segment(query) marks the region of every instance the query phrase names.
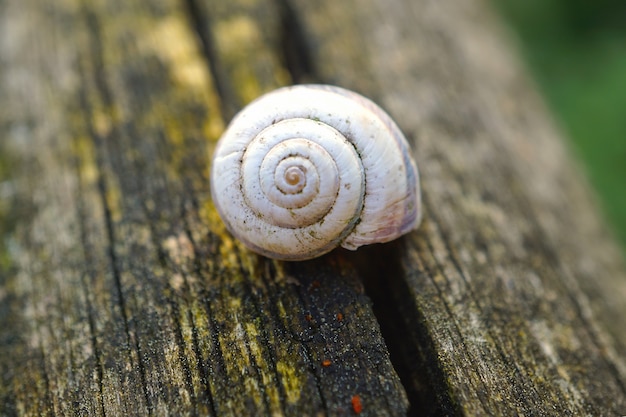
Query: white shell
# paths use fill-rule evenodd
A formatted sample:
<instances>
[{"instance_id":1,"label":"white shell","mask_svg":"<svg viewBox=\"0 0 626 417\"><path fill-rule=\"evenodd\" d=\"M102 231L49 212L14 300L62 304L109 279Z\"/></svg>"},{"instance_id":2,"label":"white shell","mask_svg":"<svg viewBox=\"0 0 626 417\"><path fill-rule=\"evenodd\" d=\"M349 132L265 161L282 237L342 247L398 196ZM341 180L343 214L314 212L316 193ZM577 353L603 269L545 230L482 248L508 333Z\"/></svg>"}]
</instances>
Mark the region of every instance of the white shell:
<instances>
[{"instance_id":1,"label":"white shell","mask_svg":"<svg viewBox=\"0 0 626 417\"><path fill-rule=\"evenodd\" d=\"M278 89L255 100L235 117L218 143L212 164L211 183L213 201L230 232L253 250L269 257L285 260L304 260L319 256L340 245L351 250L367 244L390 241L416 228L421 220L419 175L406 140L397 126L386 113L371 101L353 92L337 87L317 85L302 85Z\"/></svg>"}]
</instances>

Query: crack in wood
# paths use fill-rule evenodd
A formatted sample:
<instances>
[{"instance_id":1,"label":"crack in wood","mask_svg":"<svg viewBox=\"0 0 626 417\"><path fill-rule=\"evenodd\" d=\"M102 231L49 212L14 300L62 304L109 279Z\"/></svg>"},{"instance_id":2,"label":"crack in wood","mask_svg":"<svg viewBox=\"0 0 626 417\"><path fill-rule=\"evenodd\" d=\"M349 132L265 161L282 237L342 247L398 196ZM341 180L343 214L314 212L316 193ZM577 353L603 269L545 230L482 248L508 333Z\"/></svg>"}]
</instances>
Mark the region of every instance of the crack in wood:
<instances>
[{"instance_id":1,"label":"crack in wood","mask_svg":"<svg viewBox=\"0 0 626 417\"><path fill-rule=\"evenodd\" d=\"M410 288L403 279L405 267L399 256L403 243L397 242L360 248L353 256L353 262L362 278L366 294L372 299L374 313L380 326L383 338L389 351L390 359L405 389L409 403L408 416L453 416L462 414L448 395L449 391L437 355L436 350L425 326L423 318L413 316L416 312L421 314Z\"/></svg>"},{"instance_id":2,"label":"crack in wood","mask_svg":"<svg viewBox=\"0 0 626 417\"><path fill-rule=\"evenodd\" d=\"M185 354L186 346L182 331L182 324L180 318L181 310L177 301L172 295L176 291L169 283L165 286L169 292L165 294L166 301L170 307L170 313L172 321L175 325L172 329L176 343L178 347L178 354L184 374L185 386L191 398L191 404L193 408L192 415L197 417L199 414L197 396L194 387L189 360ZM209 381L205 366L202 362L202 358L197 336L196 323L191 311L187 310L186 315L192 328L192 349L199 363L198 368L202 385L205 389L209 406L213 416L217 416L215 409L213 396L208 381ZM172 270L181 275L183 279L183 284L185 288L185 292L189 292L190 288L186 272L180 268L176 268L176 262L171 262L163 247L159 242L159 234L156 229L154 221L148 221L148 225L150 232L152 243L157 253L157 258L161 266L165 270ZM140 203L144 215L149 219L153 217L151 211L148 207L144 199ZM138 176L143 179L143 174ZM141 170L137 166L136 169Z\"/></svg>"},{"instance_id":3,"label":"crack in wood","mask_svg":"<svg viewBox=\"0 0 626 417\"><path fill-rule=\"evenodd\" d=\"M101 415L105 416L104 394L103 381L104 380L102 355L97 342L96 328L94 314L94 309L89 291L88 279L93 281L95 277L95 272L92 267L93 261L91 254L93 250L88 238L86 228L87 216L84 201L84 191L82 187L83 175L80 169L77 158L74 158L74 166L77 179L78 177L76 197L77 207L76 207L82 253L85 260L85 269L81 275L81 284L87 310L87 318L90 337L90 343L94 353L96 368L96 372L99 395L99 401ZM80 98L84 109L87 103L85 95L81 93Z\"/></svg>"},{"instance_id":4,"label":"crack in wood","mask_svg":"<svg viewBox=\"0 0 626 417\"><path fill-rule=\"evenodd\" d=\"M215 43L209 19L204 8L200 5L199 0L182 0L186 7L188 19L200 42L201 49L213 80L214 86L220 99L221 111L222 116L226 121L231 120L242 105L237 99L229 80L230 77L225 72L221 63L220 56L216 50Z\"/></svg>"},{"instance_id":5,"label":"crack in wood","mask_svg":"<svg viewBox=\"0 0 626 417\"><path fill-rule=\"evenodd\" d=\"M188 317L193 326L192 339L194 352L199 362L198 366L200 374L208 396L209 406L214 416L218 416L219 414L215 403L214 394L211 388L210 379L210 369L207 368L207 364L202 353L197 332L195 321L189 310ZM208 298L203 304L205 309L209 323L209 330L211 342L215 348L210 353L217 358L208 358L211 360L215 359L219 368L226 369L226 365L222 353L221 345L218 334L218 325L212 308ZM201 264L201 253L195 240L186 216L184 210L181 210L181 216L183 227L183 232L190 243L193 251L192 267L194 272L197 276L206 278L206 273ZM193 212L197 213L199 208L198 201L190 194L190 199L191 203L194 208Z\"/></svg>"},{"instance_id":6,"label":"crack in wood","mask_svg":"<svg viewBox=\"0 0 626 417\"><path fill-rule=\"evenodd\" d=\"M101 206L103 210L107 237L107 253L115 288L127 343L128 357L130 363L134 362L130 351L133 347L137 356L137 367L141 380L141 385L146 403L148 415L152 415L153 411L152 401L147 389L146 373L142 358L142 351L138 338L133 338L131 333L126 301L115 247L116 243L115 226L110 206L107 201L108 189L104 156L106 152L106 146L103 139L94 127L89 116L91 112L88 102L85 111L85 120L94 146L98 151L96 155L96 166L98 170L97 187ZM94 64L94 80L96 89L106 107L112 109L114 102L104 72L105 64L103 58L103 47L101 41L101 29L96 15L90 10L88 2L84 1L82 5L82 13L89 30L90 58ZM117 134L114 126L108 137L112 138Z\"/></svg>"},{"instance_id":7,"label":"crack in wood","mask_svg":"<svg viewBox=\"0 0 626 417\"><path fill-rule=\"evenodd\" d=\"M307 40L307 36L305 32L305 28L301 21L302 20L288 0L275 0L281 15L281 26L280 51L284 65L290 74L293 83L298 84L310 82L319 82L320 77L315 68L315 62L312 56L311 46Z\"/></svg>"}]
</instances>

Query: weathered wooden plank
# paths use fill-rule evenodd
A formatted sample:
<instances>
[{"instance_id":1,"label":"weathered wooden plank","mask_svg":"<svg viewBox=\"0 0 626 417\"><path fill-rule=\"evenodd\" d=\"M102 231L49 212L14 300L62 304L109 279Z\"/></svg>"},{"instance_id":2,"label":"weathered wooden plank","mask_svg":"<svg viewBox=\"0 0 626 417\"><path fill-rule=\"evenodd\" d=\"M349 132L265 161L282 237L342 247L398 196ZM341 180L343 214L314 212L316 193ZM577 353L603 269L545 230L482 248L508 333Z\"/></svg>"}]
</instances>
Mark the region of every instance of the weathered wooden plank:
<instances>
[{"instance_id":1,"label":"weathered wooden plank","mask_svg":"<svg viewBox=\"0 0 626 417\"><path fill-rule=\"evenodd\" d=\"M259 415L351 414L351 396L360 394L366 415L403 415L408 401L388 359L386 342L416 415L457 414L501 415L522 414L616 415L625 409L625 334L619 318L626 314L624 268L614 244L598 220L587 189L519 66L507 51L492 17L481 2L410 2L397 0L181 2L169 1L60 1L48 5L31 0L0 3L0 173L10 179L0 183L0 403L3 414L106 414ZM414 144L423 179L426 214L423 228L402 241L352 253L336 252L316 261L293 264L272 262L249 253L225 232L211 205L207 183L207 157L225 122L243 103L280 84L303 79L341 84L374 98L390 111Z\"/></svg>"},{"instance_id":2,"label":"weathered wooden plank","mask_svg":"<svg viewBox=\"0 0 626 417\"><path fill-rule=\"evenodd\" d=\"M545 110L503 39L503 33L483 2L433 2L381 1L358 2L311 2L295 0L298 15L303 16L306 34L312 39L328 39L311 45L319 78L373 94L392 113L403 129L411 136L423 180L426 214L423 226L384 258L397 274L390 274L388 296L373 300L400 306L401 314L383 316L381 326L398 332L395 343L386 335L392 353L399 352L396 363L410 398L415 395L426 405L444 390L450 395L440 401L443 406L468 415L563 414L582 415L617 415L626 408L626 337L622 317L626 317L626 279L621 254L598 219L586 182L573 165ZM384 322L402 320L403 324Z\"/></svg>"},{"instance_id":3,"label":"weathered wooden plank","mask_svg":"<svg viewBox=\"0 0 626 417\"><path fill-rule=\"evenodd\" d=\"M210 202L208 190L208 155L225 122L220 113L285 80L286 69L270 44L256 38L263 14L245 16L235 2L228 11L171 1L66 1L46 5L36 1L3 3L2 22L5 40L0 51L2 58L2 154L17 161L8 183L15 192L9 212L18 217L3 246L2 284L3 292L0 401L2 414L119 415L303 415L351 413L354 394L379 413L399 415L408 407L405 393L391 365L375 319L353 265L339 254L295 266L267 260L249 253L227 235ZM250 67L239 79L217 79L223 86L232 83L233 99L215 86L210 75L214 58L229 76L237 75L231 68ZM233 55L225 41L232 36L250 36L249 53ZM218 31L199 38L216 42L202 53L191 22L200 30ZM187 17L188 10L214 14L212 25L197 24L206 16ZM237 32L243 24L250 33Z\"/></svg>"}]
</instances>

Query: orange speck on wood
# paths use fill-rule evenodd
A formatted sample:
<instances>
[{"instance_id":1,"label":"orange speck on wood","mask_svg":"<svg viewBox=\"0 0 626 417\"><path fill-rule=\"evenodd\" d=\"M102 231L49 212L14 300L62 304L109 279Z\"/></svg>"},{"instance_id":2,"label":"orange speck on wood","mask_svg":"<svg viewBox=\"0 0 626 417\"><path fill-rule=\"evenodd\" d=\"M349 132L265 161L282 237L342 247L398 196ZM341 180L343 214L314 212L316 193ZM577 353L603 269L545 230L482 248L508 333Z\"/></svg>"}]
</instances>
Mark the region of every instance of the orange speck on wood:
<instances>
[{"instance_id":1,"label":"orange speck on wood","mask_svg":"<svg viewBox=\"0 0 626 417\"><path fill-rule=\"evenodd\" d=\"M353 395L353 396L351 400L353 410L356 414L360 414L361 413L363 408L362 405L360 397L357 395Z\"/></svg>"}]
</instances>

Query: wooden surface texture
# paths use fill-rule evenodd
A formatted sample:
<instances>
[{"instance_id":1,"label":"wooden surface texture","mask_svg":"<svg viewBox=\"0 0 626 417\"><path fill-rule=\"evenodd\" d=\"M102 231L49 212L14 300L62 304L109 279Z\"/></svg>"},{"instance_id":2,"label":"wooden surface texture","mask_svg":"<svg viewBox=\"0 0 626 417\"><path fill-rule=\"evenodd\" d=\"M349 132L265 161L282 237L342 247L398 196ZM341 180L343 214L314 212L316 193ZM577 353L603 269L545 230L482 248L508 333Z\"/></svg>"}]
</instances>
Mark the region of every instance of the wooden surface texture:
<instances>
[{"instance_id":1,"label":"wooden surface texture","mask_svg":"<svg viewBox=\"0 0 626 417\"><path fill-rule=\"evenodd\" d=\"M588 185L521 66L505 32L485 1L430 0L0 0L0 415L119 416L272 416L531 415L613 416L626 414L626 270L619 250L599 215ZM294 263L272 261L249 252L227 233L211 202L208 176L211 151L228 121L245 103L279 86L304 82L331 83L358 91L386 108L408 137L421 173L425 214L421 229L397 241L351 252L340 249L313 261Z\"/></svg>"}]
</instances>

